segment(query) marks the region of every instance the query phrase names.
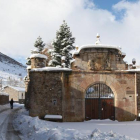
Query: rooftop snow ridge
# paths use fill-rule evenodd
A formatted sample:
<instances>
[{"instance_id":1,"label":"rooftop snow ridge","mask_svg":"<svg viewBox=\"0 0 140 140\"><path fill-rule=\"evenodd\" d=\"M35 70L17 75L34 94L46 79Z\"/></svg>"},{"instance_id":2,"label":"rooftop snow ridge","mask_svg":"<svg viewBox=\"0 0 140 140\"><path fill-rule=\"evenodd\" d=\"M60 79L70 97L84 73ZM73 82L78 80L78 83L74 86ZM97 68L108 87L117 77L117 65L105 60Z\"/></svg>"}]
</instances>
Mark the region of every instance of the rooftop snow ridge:
<instances>
[{"instance_id":1,"label":"rooftop snow ridge","mask_svg":"<svg viewBox=\"0 0 140 140\"><path fill-rule=\"evenodd\" d=\"M120 50L122 49L118 46L112 45L98 44L90 44L86 45L82 45L82 46L77 49L79 50L75 50L75 51L71 53L75 54L79 54L82 49L91 48L104 48L115 49L119 50L124 56L125 53Z\"/></svg>"}]
</instances>

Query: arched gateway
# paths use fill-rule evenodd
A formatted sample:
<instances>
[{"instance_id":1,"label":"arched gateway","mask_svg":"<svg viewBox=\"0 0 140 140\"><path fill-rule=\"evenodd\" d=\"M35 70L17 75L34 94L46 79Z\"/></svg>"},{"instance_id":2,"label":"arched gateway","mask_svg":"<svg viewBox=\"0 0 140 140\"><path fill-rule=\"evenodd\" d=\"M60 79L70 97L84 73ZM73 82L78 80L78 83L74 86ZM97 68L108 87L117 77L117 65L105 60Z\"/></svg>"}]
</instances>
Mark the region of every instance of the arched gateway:
<instances>
[{"instance_id":1,"label":"arched gateway","mask_svg":"<svg viewBox=\"0 0 140 140\"><path fill-rule=\"evenodd\" d=\"M105 84L101 83L97 83L92 85L86 90L85 103L85 118L86 120L93 119L109 119L107 118L114 120L115 118L115 114L114 99L114 95L110 87L109 87Z\"/></svg>"},{"instance_id":2,"label":"arched gateway","mask_svg":"<svg viewBox=\"0 0 140 140\"><path fill-rule=\"evenodd\" d=\"M49 67L46 63L46 56L43 56L42 52L39 54L34 54L30 56L31 62L31 71L29 68L28 73L29 75L25 78L26 88L26 94L25 105L29 110L29 115L34 117L37 116L43 119L45 115L62 115L62 122L71 122L84 121L86 117L86 119L115 119L119 121L132 121L136 119L140 112L140 72L138 69L128 69L128 64L123 60L125 55L118 46L106 45L100 43L100 37L98 34L97 36L95 44L84 45L73 50L73 55L74 61L71 62L71 69L53 67ZM47 66L45 68L45 63ZM57 120L60 121L60 119Z\"/></svg>"}]
</instances>

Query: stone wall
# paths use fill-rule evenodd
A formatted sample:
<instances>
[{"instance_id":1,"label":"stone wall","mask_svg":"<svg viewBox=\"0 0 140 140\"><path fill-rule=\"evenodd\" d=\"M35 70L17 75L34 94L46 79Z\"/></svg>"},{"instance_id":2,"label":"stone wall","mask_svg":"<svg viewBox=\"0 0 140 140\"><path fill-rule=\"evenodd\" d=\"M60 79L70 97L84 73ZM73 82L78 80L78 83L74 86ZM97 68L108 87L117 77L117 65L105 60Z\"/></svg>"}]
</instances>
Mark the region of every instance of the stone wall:
<instances>
[{"instance_id":1,"label":"stone wall","mask_svg":"<svg viewBox=\"0 0 140 140\"><path fill-rule=\"evenodd\" d=\"M78 72L74 71L70 75L66 75L64 79L65 87L65 91L63 97L63 121L83 121L85 118L85 92L88 87L93 84L101 82L104 83L111 88L115 95L115 118L119 121L131 121L135 119L136 117L136 106L135 79L135 73L123 72Z\"/></svg>"},{"instance_id":2,"label":"stone wall","mask_svg":"<svg viewBox=\"0 0 140 140\"><path fill-rule=\"evenodd\" d=\"M39 72L31 71L29 75L30 79L30 83L29 85L30 87L28 91L29 95L29 115L32 116L38 116L43 119L46 114L57 115L62 115L62 95L63 89L62 76L62 72Z\"/></svg>"},{"instance_id":3,"label":"stone wall","mask_svg":"<svg viewBox=\"0 0 140 140\"><path fill-rule=\"evenodd\" d=\"M30 107L29 107L29 98L30 98L29 89L30 89L30 81L28 76L29 76L29 73L28 73L28 76L26 78L24 82L25 83L25 102L24 103L25 103L25 107L28 110ZM28 71L29 72L29 71Z\"/></svg>"},{"instance_id":4,"label":"stone wall","mask_svg":"<svg viewBox=\"0 0 140 140\"><path fill-rule=\"evenodd\" d=\"M0 105L3 105L9 103L9 96L5 95L0 95Z\"/></svg>"},{"instance_id":5,"label":"stone wall","mask_svg":"<svg viewBox=\"0 0 140 140\"><path fill-rule=\"evenodd\" d=\"M46 59L42 58L31 58L31 68L41 68L46 66Z\"/></svg>"},{"instance_id":6,"label":"stone wall","mask_svg":"<svg viewBox=\"0 0 140 140\"><path fill-rule=\"evenodd\" d=\"M115 108L115 119L119 121L133 121L136 117L137 113L136 115L137 110L136 105L135 73L131 72L108 72L87 72L83 71L61 72L50 72L45 71L39 72L34 71L30 72L30 87L28 91L29 97L29 107L30 105L29 112L30 116L38 116L43 119L46 114L55 115L62 115L63 117L63 121L84 121L85 119L85 93L89 86L96 83L100 83L100 82L105 84L111 88L115 96L114 102Z\"/></svg>"},{"instance_id":7,"label":"stone wall","mask_svg":"<svg viewBox=\"0 0 140 140\"><path fill-rule=\"evenodd\" d=\"M81 73L70 73L72 74L68 73L70 74L64 74L63 81L64 79L64 86L63 103L63 121L69 122L73 122L84 121L85 119L85 99L84 92L83 88L77 85L77 84L82 83L82 82L80 77L82 76Z\"/></svg>"},{"instance_id":8,"label":"stone wall","mask_svg":"<svg viewBox=\"0 0 140 140\"><path fill-rule=\"evenodd\" d=\"M79 51L81 52L73 57L75 57L75 61L72 67L72 69L78 70L95 71L110 70L108 71L115 70L125 70L127 69L127 65L126 64L123 60L123 56L120 51L119 51L115 49L99 48L89 48Z\"/></svg>"},{"instance_id":9,"label":"stone wall","mask_svg":"<svg viewBox=\"0 0 140 140\"><path fill-rule=\"evenodd\" d=\"M137 73L137 117L139 115L140 111L140 73ZM140 120L140 117L137 119Z\"/></svg>"}]
</instances>

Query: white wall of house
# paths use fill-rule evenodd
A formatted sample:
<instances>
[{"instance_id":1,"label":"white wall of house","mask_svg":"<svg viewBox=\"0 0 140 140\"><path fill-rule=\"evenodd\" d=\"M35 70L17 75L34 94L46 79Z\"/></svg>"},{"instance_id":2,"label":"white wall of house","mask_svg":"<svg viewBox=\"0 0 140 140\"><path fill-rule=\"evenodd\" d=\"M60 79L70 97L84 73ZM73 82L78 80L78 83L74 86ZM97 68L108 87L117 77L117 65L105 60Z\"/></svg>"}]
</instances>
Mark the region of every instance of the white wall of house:
<instances>
[{"instance_id":1,"label":"white wall of house","mask_svg":"<svg viewBox=\"0 0 140 140\"><path fill-rule=\"evenodd\" d=\"M7 92L9 96L9 100L11 100L12 97L14 101L18 102L20 98L21 99L25 99L25 92L24 88L17 87L8 86L4 87L4 90L3 90L6 94Z\"/></svg>"},{"instance_id":2,"label":"white wall of house","mask_svg":"<svg viewBox=\"0 0 140 140\"><path fill-rule=\"evenodd\" d=\"M25 92L23 92L19 91L19 99L25 99Z\"/></svg>"}]
</instances>

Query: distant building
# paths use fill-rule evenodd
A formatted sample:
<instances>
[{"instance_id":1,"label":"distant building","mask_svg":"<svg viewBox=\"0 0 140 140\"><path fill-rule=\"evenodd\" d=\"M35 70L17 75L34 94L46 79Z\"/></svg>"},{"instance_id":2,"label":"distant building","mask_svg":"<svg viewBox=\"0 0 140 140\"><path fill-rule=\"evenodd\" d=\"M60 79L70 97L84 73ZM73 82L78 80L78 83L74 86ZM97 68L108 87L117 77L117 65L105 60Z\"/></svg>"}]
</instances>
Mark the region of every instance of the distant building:
<instances>
[{"instance_id":1,"label":"distant building","mask_svg":"<svg viewBox=\"0 0 140 140\"><path fill-rule=\"evenodd\" d=\"M12 97L15 102L24 103L25 97L25 88L10 86L5 86L3 90L3 92L10 94L9 95L9 99L10 101Z\"/></svg>"}]
</instances>

